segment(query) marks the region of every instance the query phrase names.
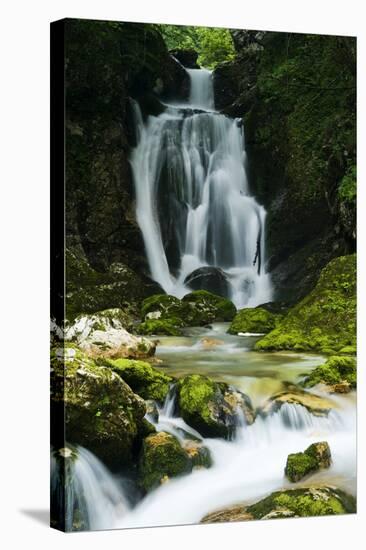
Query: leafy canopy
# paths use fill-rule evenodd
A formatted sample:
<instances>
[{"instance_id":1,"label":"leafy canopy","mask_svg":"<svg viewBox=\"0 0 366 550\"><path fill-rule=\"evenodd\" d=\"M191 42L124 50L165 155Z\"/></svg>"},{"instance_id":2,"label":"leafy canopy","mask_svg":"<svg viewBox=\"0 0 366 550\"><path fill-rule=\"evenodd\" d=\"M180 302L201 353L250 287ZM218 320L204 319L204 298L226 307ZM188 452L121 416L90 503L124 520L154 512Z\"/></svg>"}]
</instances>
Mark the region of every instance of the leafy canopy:
<instances>
[{"instance_id":1,"label":"leafy canopy","mask_svg":"<svg viewBox=\"0 0 366 550\"><path fill-rule=\"evenodd\" d=\"M160 31L164 39L169 50L178 48L181 49L194 49L199 53L198 60L199 65L212 69L221 62L233 60L235 55L235 51L231 35L229 29L219 28L203 27L168 25L160 25Z\"/></svg>"}]
</instances>

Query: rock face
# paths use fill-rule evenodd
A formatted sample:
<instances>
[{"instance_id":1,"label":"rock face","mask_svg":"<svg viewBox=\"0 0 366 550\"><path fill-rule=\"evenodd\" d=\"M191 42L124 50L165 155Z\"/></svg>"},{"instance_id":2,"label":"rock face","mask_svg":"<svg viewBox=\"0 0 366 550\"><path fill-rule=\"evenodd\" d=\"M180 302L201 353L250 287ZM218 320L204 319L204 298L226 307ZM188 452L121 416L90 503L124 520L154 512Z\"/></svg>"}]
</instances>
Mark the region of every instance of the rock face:
<instances>
[{"instance_id":1,"label":"rock face","mask_svg":"<svg viewBox=\"0 0 366 550\"><path fill-rule=\"evenodd\" d=\"M355 113L356 44L354 38L317 36L269 32L261 33L235 30L232 34L237 55L234 61L220 65L214 72L215 103L217 108L230 115L243 118L249 163L251 187L256 197L267 209L267 239L268 267L271 272L277 299L295 302L304 297L314 286L322 268L333 258L355 251L356 144ZM333 80L343 84L337 96L330 84ZM308 83L299 95L299 81ZM321 101L316 100L320 87L324 92ZM344 111L339 105L348 105Z\"/></svg>"},{"instance_id":2,"label":"rock face","mask_svg":"<svg viewBox=\"0 0 366 550\"><path fill-rule=\"evenodd\" d=\"M177 438L165 432L159 432L149 436L144 440L139 461L138 474L140 486L146 491L152 490L170 478L186 474L192 470L192 463L187 453L181 446Z\"/></svg>"},{"instance_id":3,"label":"rock face","mask_svg":"<svg viewBox=\"0 0 366 550\"><path fill-rule=\"evenodd\" d=\"M115 308L96 313L92 315L82 315L76 318L73 324L66 329L65 334L65 340L70 340L74 342L91 357L108 357L112 358L125 357L149 357L155 354L156 344L145 338L133 336L123 327L132 327L133 324L130 316L120 309Z\"/></svg>"},{"instance_id":4,"label":"rock face","mask_svg":"<svg viewBox=\"0 0 366 550\"><path fill-rule=\"evenodd\" d=\"M203 437L218 437L231 438L235 432L236 427L243 422L250 424L254 422L254 413L250 399L244 394L233 389L224 383L217 383L202 375L188 375L177 382L177 401L179 410L182 417L186 422L200 433Z\"/></svg>"},{"instance_id":5,"label":"rock face","mask_svg":"<svg viewBox=\"0 0 366 550\"><path fill-rule=\"evenodd\" d=\"M153 367L147 362L124 359L118 359L116 360L108 360L105 364L122 377L132 389L140 396L148 400L153 400L162 403L169 391L170 386L174 379Z\"/></svg>"},{"instance_id":6,"label":"rock face","mask_svg":"<svg viewBox=\"0 0 366 550\"><path fill-rule=\"evenodd\" d=\"M217 321L227 321L232 319L236 312L236 308L230 300L203 290L188 293L182 300L169 295L155 295L148 298L143 302L141 310L141 316L144 321L137 329L143 334L158 334L179 335L183 326L200 326Z\"/></svg>"},{"instance_id":7,"label":"rock face","mask_svg":"<svg viewBox=\"0 0 366 550\"><path fill-rule=\"evenodd\" d=\"M153 25L82 20L65 21L66 44L65 59L67 91L66 122L66 246L70 254L66 259L68 316L73 317L79 314L114 307L121 307L124 303L138 302L159 290L150 291L143 241L135 216L133 186L129 161L130 148L135 144L134 126L130 101L131 97L141 103L144 116L160 109L159 98L185 99L189 91L189 78L183 67L170 56L159 32ZM75 268L73 257L85 259L83 285L79 284L81 271ZM111 266L117 262L129 272L118 276L111 272Z\"/></svg>"},{"instance_id":8,"label":"rock face","mask_svg":"<svg viewBox=\"0 0 366 550\"><path fill-rule=\"evenodd\" d=\"M328 391L336 393L346 393L356 388L357 373L356 372L356 358L349 356L332 356L323 364L315 368L304 380L303 385L306 387L312 387L319 384L325 385Z\"/></svg>"},{"instance_id":9,"label":"rock face","mask_svg":"<svg viewBox=\"0 0 366 550\"><path fill-rule=\"evenodd\" d=\"M130 465L136 443L140 440L145 412L145 403L139 396L134 394L130 387L114 372L108 368L98 366L82 352L73 347L62 347L53 349L51 363L51 406L55 414L65 408L65 427L68 441L85 447L90 450L107 465L112 468Z\"/></svg>"},{"instance_id":10,"label":"rock face","mask_svg":"<svg viewBox=\"0 0 366 550\"><path fill-rule=\"evenodd\" d=\"M228 330L229 334L238 334L239 332L246 333L267 333L274 329L277 323L281 319L281 315L272 313L263 308L260 307L256 308L249 308L238 311L231 324Z\"/></svg>"},{"instance_id":11,"label":"rock face","mask_svg":"<svg viewBox=\"0 0 366 550\"><path fill-rule=\"evenodd\" d=\"M282 408L283 405L300 405L306 409L315 416L327 416L330 411L334 408L334 404L330 400L310 393L304 392L294 387L292 391L291 390L278 393L271 396L263 406L259 412L263 415L273 414Z\"/></svg>"},{"instance_id":12,"label":"rock face","mask_svg":"<svg viewBox=\"0 0 366 550\"><path fill-rule=\"evenodd\" d=\"M205 516L200 523L209 523L243 521L257 519L274 519L294 517L304 517L334 515L338 515L356 512L356 502L354 497L339 489L332 487L313 487L309 488L285 490L275 492L258 502L250 506L238 505L213 512Z\"/></svg>"},{"instance_id":13,"label":"rock face","mask_svg":"<svg viewBox=\"0 0 366 550\"><path fill-rule=\"evenodd\" d=\"M311 445L303 452L293 453L288 456L285 471L287 478L292 482L296 482L308 475L320 469L329 468L331 464L331 452L327 442L319 442Z\"/></svg>"},{"instance_id":14,"label":"rock face","mask_svg":"<svg viewBox=\"0 0 366 550\"><path fill-rule=\"evenodd\" d=\"M197 62L198 54L194 49L174 49L169 52L172 56L180 62L183 66L187 68L196 69L200 68Z\"/></svg>"},{"instance_id":15,"label":"rock face","mask_svg":"<svg viewBox=\"0 0 366 550\"><path fill-rule=\"evenodd\" d=\"M334 354L346 347L356 345L356 254L337 258L331 261L322 271L317 284L313 291L294 307L290 309L274 330L256 343L255 350L278 350L282 349L305 350L316 350L329 354Z\"/></svg>"},{"instance_id":16,"label":"rock face","mask_svg":"<svg viewBox=\"0 0 366 550\"><path fill-rule=\"evenodd\" d=\"M205 290L224 297L228 295L228 283L224 272L220 268L210 267L202 267L192 272L184 281L184 284L191 288L193 290Z\"/></svg>"}]
</instances>

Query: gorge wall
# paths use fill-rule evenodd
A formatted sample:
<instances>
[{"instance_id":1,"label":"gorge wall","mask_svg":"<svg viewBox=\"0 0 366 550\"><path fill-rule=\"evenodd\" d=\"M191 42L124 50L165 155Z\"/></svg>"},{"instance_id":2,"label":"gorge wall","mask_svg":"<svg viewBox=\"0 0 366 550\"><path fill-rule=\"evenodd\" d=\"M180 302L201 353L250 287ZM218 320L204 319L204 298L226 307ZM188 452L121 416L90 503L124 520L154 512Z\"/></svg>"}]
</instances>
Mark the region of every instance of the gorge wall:
<instances>
[{"instance_id":1,"label":"gorge wall","mask_svg":"<svg viewBox=\"0 0 366 550\"><path fill-rule=\"evenodd\" d=\"M278 299L297 300L305 295L314 285L322 268L332 258L355 251L356 222L356 39L351 37L337 37L268 32L231 31L238 56L233 62L222 64L214 72L216 107L229 115L243 118L244 122L252 191L267 210L267 238L268 264Z\"/></svg>"}]
</instances>

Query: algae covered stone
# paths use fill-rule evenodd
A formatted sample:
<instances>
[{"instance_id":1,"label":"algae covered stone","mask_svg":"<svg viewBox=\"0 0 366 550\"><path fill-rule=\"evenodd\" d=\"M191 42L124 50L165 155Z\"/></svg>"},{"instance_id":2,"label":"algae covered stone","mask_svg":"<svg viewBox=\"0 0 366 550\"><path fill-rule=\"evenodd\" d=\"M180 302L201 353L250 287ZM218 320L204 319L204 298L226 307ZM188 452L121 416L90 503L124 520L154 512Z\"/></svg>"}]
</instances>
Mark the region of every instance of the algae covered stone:
<instances>
[{"instance_id":1,"label":"algae covered stone","mask_svg":"<svg viewBox=\"0 0 366 550\"><path fill-rule=\"evenodd\" d=\"M354 497L339 489L324 486L326 487L315 487L278 491L258 502L246 508L247 513L253 516L254 519L271 519L283 517L302 517L317 516L336 515L356 512L356 505Z\"/></svg>"},{"instance_id":2,"label":"algae covered stone","mask_svg":"<svg viewBox=\"0 0 366 550\"><path fill-rule=\"evenodd\" d=\"M180 413L185 422L197 430L202 436L209 437L219 437L230 438L234 433L236 428L243 420L249 424L253 423L254 419L254 413L250 399L244 394L235 390L225 383L218 383L213 381L207 377L202 375L188 375L177 382L177 400Z\"/></svg>"},{"instance_id":3,"label":"algae covered stone","mask_svg":"<svg viewBox=\"0 0 366 550\"><path fill-rule=\"evenodd\" d=\"M178 318L161 319L148 319L139 325L138 324L137 330L139 334L148 335L158 335L177 336L181 335L181 328L182 323Z\"/></svg>"},{"instance_id":4,"label":"algae covered stone","mask_svg":"<svg viewBox=\"0 0 366 550\"><path fill-rule=\"evenodd\" d=\"M177 438L172 435L165 432L159 432L146 437L143 443L139 462L138 471L139 484L145 491L149 491L159 486L164 480L189 473L192 469L192 463L187 453L181 446Z\"/></svg>"},{"instance_id":5,"label":"algae covered stone","mask_svg":"<svg viewBox=\"0 0 366 550\"><path fill-rule=\"evenodd\" d=\"M356 388L356 380L357 376L356 369L356 358L349 356L331 356L325 363L317 367L304 379L303 384L306 387L312 387L319 384L327 386L330 391L336 393L340 392L344 393Z\"/></svg>"},{"instance_id":6,"label":"algae covered stone","mask_svg":"<svg viewBox=\"0 0 366 550\"><path fill-rule=\"evenodd\" d=\"M334 258L322 271L316 286L303 300L293 307L279 323L276 328L257 342L255 346L255 350L280 350L284 349L303 350L316 350L331 355L345 348L356 346L356 254Z\"/></svg>"},{"instance_id":7,"label":"algae covered stone","mask_svg":"<svg viewBox=\"0 0 366 550\"><path fill-rule=\"evenodd\" d=\"M205 290L197 290L188 294L183 297L182 302L190 306L190 318L189 323L192 325L202 325L214 322L223 322L232 320L236 313L236 308L232 302L229 299L218 296Z\"/></svg>"},{"instance_id":8,"label":"algae covered stone","mask_svg":"<svg viewBox=\"0 0 366 550\"><path fill-rule=\"evenodd\" d=\"M242 309L237 312L229 328L228 332L231 334L238 334L239 332L248 333L267 333L274 329L278 320L283 316L271 312L263 308L257 307L259 308L252 308Z\"/></svg>"},{"instance_id":9,"label":"algae covered stone","mask_svg":"<svg viewBox=\"0 0 366 550\"><path fill-rule=\"evenodd\" d=\"M146 362L137 360L121 359L109 360L104 363L115 371L136 393L145 399L151 399L162 403L169 391L173 378L165 374Z\"/></svg>"},{"instance_id":10,"label":"algae covered stone","mask_svg":"<svg viewBox=\"0 0 366 550\"><path fill-rule=\"evenodd\" d=\"M288 456L285 471L286 475L291 482L296 482L308 475L322 468L329 468L331 464L331 454L329 446L327 442L319 442L311 445L303 452L293 453Z\"/></svg>"},{"instance_id":11,"label":"algae covered stone","mask_svg":"<svg viewBox=\"0 0 366 550\"><path fill-rule=\"evenodd\" d=\"M104 463L113 468L131 464L135 445L139 440L146 408L143 399L133 393L131 389L120 377L117 373L106 367L98 366L82 352L72 345L53 349L51 357L51 404L54 413L53 418L65 412L65 425L68 441L85 447L97 455Z\"/></svg>"}]
</instances>

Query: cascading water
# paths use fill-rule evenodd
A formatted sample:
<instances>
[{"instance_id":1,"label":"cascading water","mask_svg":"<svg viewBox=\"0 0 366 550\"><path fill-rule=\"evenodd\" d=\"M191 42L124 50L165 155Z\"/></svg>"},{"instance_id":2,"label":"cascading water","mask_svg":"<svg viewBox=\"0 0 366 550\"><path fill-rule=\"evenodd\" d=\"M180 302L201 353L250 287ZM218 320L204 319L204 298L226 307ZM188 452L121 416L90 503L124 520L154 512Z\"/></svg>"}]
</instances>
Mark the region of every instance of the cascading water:
<instances>
[{"instance_id":1,"label":"cascading water","mask_svg":"<svg viewBox=\"0 0 366 550\"><path fill-rule=\"evenodd\" d=\"M144 124L138 104L133 102L137 131L137 145L130 156L136 192L136 207L137 219L142 232L152 278L158 282L167 293L181 297L190 290L185 283L187 277L198 268L209 266L219 268L224 272L227 280L227 294L238 307L251 307L271 300L271 286L269 276L265 271L265 209L250 195L245 167L246 161L244 142L244 131L240 120L227 117L214 111L212 73L204 69L189 69L191 83L190 98L186 106L167 106L165 111L157 117L151 115Z\"/></svg>"}]
</instances>

